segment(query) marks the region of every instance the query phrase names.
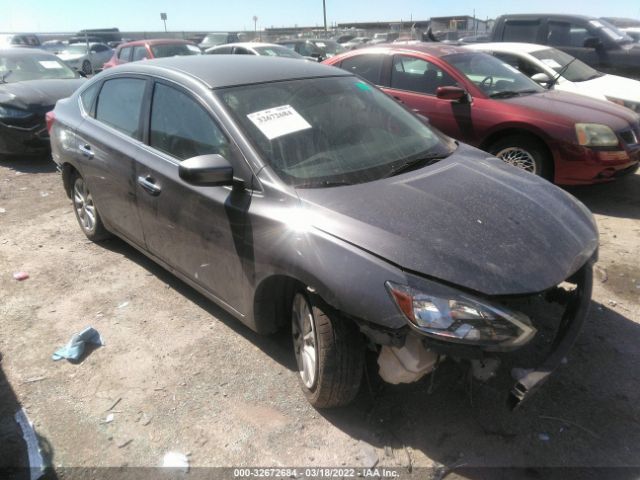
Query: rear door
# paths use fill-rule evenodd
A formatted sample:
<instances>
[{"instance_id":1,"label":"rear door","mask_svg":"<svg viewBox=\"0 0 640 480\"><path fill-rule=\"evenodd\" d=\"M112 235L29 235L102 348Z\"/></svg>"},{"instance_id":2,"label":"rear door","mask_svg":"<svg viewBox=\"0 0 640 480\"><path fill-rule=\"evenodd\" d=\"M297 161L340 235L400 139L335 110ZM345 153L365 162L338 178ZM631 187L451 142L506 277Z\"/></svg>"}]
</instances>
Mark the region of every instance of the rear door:
<instances>
[{"instance_id":1,"label":"rear door","mask_svg":"<svg viewBox=\"0 0 640 480\"><path fill-rule=\"evenodd\" d=\"M602 67L604 50L599 51L594 48L589 48L584 46L585 39L594 38L600 38L600 32L586 21L579 20L573 21L554 20L550 19L547 23L547 34L546 43L567 53L581 60L594 68L599 69Z\"/></svg>"},{"instance_id":2,"label":"rear door","mask_svg":"<svg viewBox=\"0 0 640 480\"><path fill-rule=\"evenodd\" d=\"M168 82L157 81L152 92L148 127L146 152L138 158L136 165L136 191L148 250L158 258L238 312L242 313L243 295L243 259L245 255L245 229L246 213L251 200L251 192L241 188L201 186L192 185L179 178L179 166L181 161L198 155L219 154L231 162L236 172L241 170L242 156L223 131L210 109L195 94Z\"/></svg>"},{"instance_id":3,"label":"rear door","mask_svg":"<svg viewBox=\"0 0 640 480\"><path fill-rule=\"evenodd\" d=\"M134 179L134 160L139 153L142 146L142 106L146 91L150 84L145 77L132 76L105 80L102 84L96 100L91 104L91 110L77 130L77 142L78 153L82 158L82 173L95 201L98 210L109 228L141 247L145 244L137 208L136 197L136 185Z\"/></svg>"}]
</instances>

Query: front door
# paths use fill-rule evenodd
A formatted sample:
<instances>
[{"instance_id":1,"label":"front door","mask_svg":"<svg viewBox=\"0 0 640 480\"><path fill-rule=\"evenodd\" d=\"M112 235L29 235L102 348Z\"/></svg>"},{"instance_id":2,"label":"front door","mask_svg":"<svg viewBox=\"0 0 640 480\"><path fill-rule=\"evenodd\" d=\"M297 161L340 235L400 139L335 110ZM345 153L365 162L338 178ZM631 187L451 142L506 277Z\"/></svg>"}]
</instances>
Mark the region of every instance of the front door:
<instances>
[{"instance_id":1,"label":"front door","mask_svg":"<svg viewBox=\"0 0 640 480\"><path fill-rule=\"evenodd\" d=\"M251 192L240 188L201 186L192 185L179 178L179 165L182 160L205 154L220 154L233 164L238 154L205 107L188 92L172 85L156 82L151 100L148 146L146 152L138 158L135 175L139 207L147 248L151 253L242 315L244 277L242 268L245 251L246 214L251 200Z\"/></svg>"}]
</instances>

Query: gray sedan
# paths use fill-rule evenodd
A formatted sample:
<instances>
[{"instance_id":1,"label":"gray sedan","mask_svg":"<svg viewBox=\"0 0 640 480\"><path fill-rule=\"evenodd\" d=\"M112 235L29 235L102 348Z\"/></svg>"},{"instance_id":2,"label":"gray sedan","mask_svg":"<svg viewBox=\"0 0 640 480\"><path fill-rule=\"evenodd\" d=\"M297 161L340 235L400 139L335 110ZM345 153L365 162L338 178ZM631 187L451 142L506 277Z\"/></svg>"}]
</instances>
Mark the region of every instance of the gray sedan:
<instances>
[{"instance_id":1,"label":"gray sedan","mask_svg":"<svg viewBox=\"0 0 640 480\"><path fill-rule=\"evenodd\" d=\"M205 50L205 54L228 54L251 55L303 59L305 58L291 49L280 45L267 43L243 42L216 46Z\"/></svg>"},{"instance_id":2,"label":"gray sedan","mask_svg":"<svg viewBox=\"0 0 640 480\"><path fill-rule=\"evenodd\" d=\"M260 333L271 333L284 326L291 329L301 388L311 404L319 408L343 405L354 399L361 383L366 348L376 353L382 379L391 383L412 382L432 373L447 356L469 366L478 379L490 379L501 362L530 369L519 375L510 397L516 406L558 366L579 332L590 302L592 266L596 259L598 239L594 219L582 204L552 184L442 135L410 111L363 80L344 71L316 63L242 55L209 56L180 57L127 64L97 76L70 98L59 102L49 118L53 154L83 233L94 242L116 234Z\"/></svg>"}]
</instances>

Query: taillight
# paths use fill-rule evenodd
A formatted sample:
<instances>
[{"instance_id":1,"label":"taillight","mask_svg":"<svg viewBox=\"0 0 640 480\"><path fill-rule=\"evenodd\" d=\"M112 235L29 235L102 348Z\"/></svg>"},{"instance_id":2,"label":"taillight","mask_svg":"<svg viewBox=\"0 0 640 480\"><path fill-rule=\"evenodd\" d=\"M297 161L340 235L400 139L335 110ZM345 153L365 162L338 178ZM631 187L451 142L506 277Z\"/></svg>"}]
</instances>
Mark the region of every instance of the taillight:
<instances>
[{"instance_id":1,"label":"taillight","mask_svg":"<svg viewBox=\"0 0 640 480\"><path fill-rule=\"evenodd\" d=\"M54 111L50 111L45 114L46 125L47 130L50 134L55 120L55 115Z\"/></svg>"}]
</instances>

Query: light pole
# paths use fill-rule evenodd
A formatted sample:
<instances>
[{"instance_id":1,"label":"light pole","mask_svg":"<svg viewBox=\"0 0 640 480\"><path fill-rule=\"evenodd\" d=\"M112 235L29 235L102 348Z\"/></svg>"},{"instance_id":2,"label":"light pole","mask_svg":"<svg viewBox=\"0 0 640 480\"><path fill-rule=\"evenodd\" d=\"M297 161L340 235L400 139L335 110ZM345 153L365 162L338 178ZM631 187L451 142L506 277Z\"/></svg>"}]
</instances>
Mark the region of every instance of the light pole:
<instances>
[{"instance_id":1,"label":"light pole","mask_svg":"<svg viewBox=\"0 0 640 480\"><path fill-rule=\"evenodd\" d=\"M326 8L326 0L323 0L323 9L324 23L324 27L325 37L327 37L327 27Z\"/></svg>"},{"instance_id":2,"label":"light pole","mask_svg":"<svg viewBox=\"0 0 640 480\"><path fill-rule=\"evenodd\" d=\"M161 20L164 22L164 29L166 33L167 31L166 22L167 18L167 14L165 13L160 13Z\"/></svg>"},{"instance_id":3,"label":"light pole","mask_svg":"<svg viewBox=\"0 0 640 480\"><path fill-rule=\"evenodd\" d=\"M258 18L255 14L252 18L254 23L254 40L257 36L257 24Z\"/></svg>"}]
</instances>

